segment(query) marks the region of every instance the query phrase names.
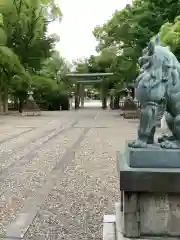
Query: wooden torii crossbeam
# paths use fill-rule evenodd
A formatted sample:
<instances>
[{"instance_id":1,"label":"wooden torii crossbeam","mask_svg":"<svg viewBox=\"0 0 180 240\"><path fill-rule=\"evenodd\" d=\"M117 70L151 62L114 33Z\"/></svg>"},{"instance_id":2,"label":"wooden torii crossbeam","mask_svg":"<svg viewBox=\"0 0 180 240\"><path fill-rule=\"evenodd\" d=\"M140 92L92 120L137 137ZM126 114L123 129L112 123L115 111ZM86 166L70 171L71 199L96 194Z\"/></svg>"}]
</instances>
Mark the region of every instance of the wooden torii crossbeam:
<instances>
[{"instance_id":1,"label":"wooden torii crossbeam","mask_svg":"<svg viewBox=\"0 0 180 240\"><path fill-rule=\"evenodd\" d=\"M84 83L86 82L89 82L93 80L94 83L95 81L99 82L103 81L104 76L105 77L112 76L115 74L111 73L70 73L65 75L67 76L67 77L72 79L72 78L77 80L77 82L81 82L80 81L82 82L82 78Z\"/></svg>"},{"instance_id":2,"label":"wooden torii crossbeam","mask_svg":"<svg viewBox=\"0 0 180 240\"><path fill-rule=\"evenodd\" d=\"M85 77L92 76L90 77L94 76L96 77L103 76L111 76L114 74L112 73L70 73L65 75L68 77Z\"/></svg>"}]
</instances>

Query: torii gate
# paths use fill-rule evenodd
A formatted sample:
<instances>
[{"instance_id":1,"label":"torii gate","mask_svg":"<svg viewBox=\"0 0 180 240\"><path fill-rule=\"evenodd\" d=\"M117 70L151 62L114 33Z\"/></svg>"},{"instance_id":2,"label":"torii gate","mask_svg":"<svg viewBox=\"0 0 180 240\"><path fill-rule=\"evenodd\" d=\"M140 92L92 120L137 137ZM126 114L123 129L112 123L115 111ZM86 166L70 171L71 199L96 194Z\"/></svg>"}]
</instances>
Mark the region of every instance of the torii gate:
<instances>
[{"instance_id":1,"label":"torii gate","mask_svg":"<svg viewBox=\"0 0 180 240\"><path fill-rule=\"evenodd\" d=\"M76 85L75 98L75 109L78 109L80 105L80 100L82 108L84 105L84 95L85 97L84 90L84 85L91 84L100 83L98 82L102 83L101 86L101 94L102 104L102 108L105 109L107 108L107 97L105 91L106 91L105 86L105 84L104 84L107 78L114 75L113 73L70 73L65 75L70 79L73 79L73 81Z\"/></svg>"}]
</instances>

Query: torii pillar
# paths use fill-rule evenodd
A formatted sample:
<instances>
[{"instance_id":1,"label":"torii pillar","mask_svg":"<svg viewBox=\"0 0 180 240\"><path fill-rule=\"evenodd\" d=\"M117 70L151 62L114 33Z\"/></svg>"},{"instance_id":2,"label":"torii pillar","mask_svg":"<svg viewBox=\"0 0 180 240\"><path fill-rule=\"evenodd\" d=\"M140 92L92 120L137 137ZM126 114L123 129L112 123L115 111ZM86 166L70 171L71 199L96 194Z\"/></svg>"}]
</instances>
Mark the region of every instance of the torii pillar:
<instances>
[{"instance_id":1,"label":"torii pillar","mask_svg":"<svg viewBox=\"0 0 180 240\"><path fill-rule=\"evenodd\" d=\"M107 83L103 82L101 84L101 95L102 105L102 109L105 109L103 110L107 109L107 93L106 84Z\"/></svg>"},{"instance_id":2,"label":"torii pillar","mask_svg":"<svg viewBox=\"0 0 180 240\"><path fill-rule=\"evenodd\" d=\"M78 109L79 108L80 100L80 85L78 82L76 86L75 97L75 109Z\"/></svg>"},{"instance_id":3,"label":"torii pillar","mask_svg":"<svg viewBox=\"0 0 180 240\"><path fill-rule=\"evenodd\" d=\"M85 85L81 84L80 90L80 94L81 98L80 96L81 102L81 107L84 108L84 101L85 95L84 86Z\"/></svg>"}]
</instances>

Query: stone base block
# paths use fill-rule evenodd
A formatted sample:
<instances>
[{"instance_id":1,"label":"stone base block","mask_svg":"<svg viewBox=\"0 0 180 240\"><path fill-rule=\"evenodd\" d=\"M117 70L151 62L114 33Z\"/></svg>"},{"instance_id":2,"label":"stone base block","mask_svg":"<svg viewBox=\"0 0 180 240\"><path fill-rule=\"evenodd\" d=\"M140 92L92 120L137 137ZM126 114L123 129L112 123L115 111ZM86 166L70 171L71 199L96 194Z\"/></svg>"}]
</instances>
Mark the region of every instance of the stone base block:
<instances>
[{"instance_id":1,"label":"stone base block","mask_svg":"<svg viewBox=\"0 0 180 240\"><path fill-rule=\"evenodd\" d=\"M123 216L123 212L121 212L120 203L116 203L115 206L115 215L106 215L104 216L103 227L103 240L134 240L132 239L141 240L141 239L148 240L179 240L180 238L178 237L159 236L152 236L148 235L144 236L141 236L137 238L131 237L125 237L123 234L123 223L124 225ZM159 215L159 212L156 213ZM154 225L155 227L155 222ZM156 227L157 229L157 226Z\"/></svg>"},{"instance_id":2,"label":"stone base block","mask_svg":"<svg viewBox=\"0 0 180 240\"><path fill-rule=\"evenodd\" d=\"M115 215L116 223L115 221L116 236L116 240L134 240L132 239L140 240L144 239L142 240L179 240L180 238L178 237L158 236L160 237L156 236L142 236L135 238L137 237L125 237L123 234L123 226L124 228L123 223L124 225L123 216L123 212L121 212L120 203L116 203L115 206Z\"/></svg>"},{"instance_id":3,"label":"stone base block","mask_svg":"<svg viewBox=\"0 0 180 240\"><path fill-rule=\"evenodd\" d=\"M106 215L104 216L103 227L103 240L116 240L115 227L115 215Z\"/></svg>"},{"instance_id":4,"label":"stone base block","mask_svg":"<svg viewBox=\"0 0 180 240\"><path fill-rule=\"evenodd\" d=\"M131 238L141 238L162 237L164 240L168 237L180 238L180 227L179 229L180 223L180 194L175 195L164 193L159 194L155 193L156 194L150 193L137 193L123 192L123 201L122 224L122 233L124 237Z\"/></svg>"},{"instance_id":5,"label":"stone base block","mask_svg":"<svg viewBox=\"0 0 180 240\"><path fill-rule=\"evenodd\" d=\"M139 111L137 110L126 110L128 111L124 110L123 113L123 117L126 119L135 119L139 118Z\"/></svg>"},{"instance_id":6,"label":"stone base block","mask_svg":"<svg viewBox=\"0 0 180 240\"><path fill-rule=\"evenodd\" d=\"M119 152L117 155L117 165L118 169L120 181L120 189L123 191L132 192L136 192L169 193L180 193L180 168L172 168L174 169L168 168L133 168L128 165L128 161L126 157L126 154L121 156Z\"/></svg>"},{"instance_id":7,"label":"stone base block","mask_svg":"<svg viewBox=\"0 0 180 240\"><path fill-rule=\"evenodd\" d=\"M147 148L129 148L128 146L128 142L127 142L124 156L127 160L127 164L132 168L171 168L169 169L175 168L179 168L180 170L180 149L165 149L161 148L159 144L149 144Z\"/></svg>"},{"instance_id":8,"label":"stone base block","mask_svg":"<svg viewBox=\"0 0 180 240\"><path fill-rule=\"evenodd\" d=\"M41 115L41 111L24 111L22 114L22 116L40 116Z\"/></svg>"},{"instance_id":9,"label":"stone base block","mask_svg":"<svg viewBox=\"0 0 180 240\"><path fill-rule=\"evenodd\" d=\"M169 168L171 167L163 168L135 168L129 166L129 159L127 159L127 152L123 156L118 153L117 162L120 181L122 219L122 229L123 237L131 239L131 238L142 239L140 238L153 239L158 236L162 239L176 238L180 239L180 168ZM146 154L144 149L140 149L138 153L130 149L128 152L129 156L135 154L140 158L143 157L146 161Z\"/></svg>"}]
</instances>

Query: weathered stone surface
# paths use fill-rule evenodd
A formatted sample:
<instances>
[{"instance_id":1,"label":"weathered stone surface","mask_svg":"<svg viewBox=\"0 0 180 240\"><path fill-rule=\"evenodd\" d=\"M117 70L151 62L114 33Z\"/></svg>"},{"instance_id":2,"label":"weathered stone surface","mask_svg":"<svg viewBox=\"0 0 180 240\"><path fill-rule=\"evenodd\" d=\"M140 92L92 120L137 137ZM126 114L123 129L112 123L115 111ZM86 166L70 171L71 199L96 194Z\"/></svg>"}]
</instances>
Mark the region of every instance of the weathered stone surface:
<instances>
[{"instance_id":1,"label":"weathered stone surface","mask_svg":"<svg viewBox=\"0 0 180 240\"><path fill-rule=\"evenodd\" d=\"M117 220L117 215L119 215L118 220L117 222L116 220L116 228L118 227L119 230L117 235L116 236L117 239L115 240L132 240L134 239L139 240L141 239L146 240L179 240L179 237L175 236L174 237L164 236L152 236L148 235L150 236L145 235L147 236L142 236L138 238L134 238L132 237L128 238L124 236L122 231L123 221L123 214L116 211L116 218ZM142 202L145 197L146 196L144 196L142 196L141 199ZM160 211L157 213L158 215L161 210L163 214L163 212L161 208L160 207ZM153 203L152 198L149 202ZM145 219L145 221L149 220L147 219ZM156 224L156 230L157 228L158 224L157 226ZM157 217L160 219L160 216ZM147 223L146 223L146 227L147 227ZM162 204L161 207L163 207ZM154 222L157 223L157 222L158 221ZM161 216L163 215L162 213ZM155 213L154 211L153 213ZM159 222L158 223L159 225Z\"/></svg>"},{"instance_id":2,"label":"weathered stone surface","mask_svg":"<svg viewBox=\"0 0 180 240\"><path fill-rule=\"evenodd\" d=\"M139 204L138 200L138 196L137 194L133 194L129 192L124 192L124 198L123 196L124 201L123 216L123 235L126 237L140 237L139 220L139 208L138 204Z\"/></svg>"},{"instance_id":3,"label":"weathered stone surface","mask_svg":"<svg viewBox=\"0 0 180 240\"><path fill-rule=\"evenodd\" d=\"M123 215L121 223L122 233L124 237L135 238L145 237L146 236L149 240L152 237L164 237L165 240L167 236L168 237L180 237L180 227L179 229L180 221L180 194L152 193L136 193L124 192L124 206Z\"/></svg>"},{"instance_id":4,"label":"weathered stone surface","mask_svg":"<svg viewBox=\"0 0 180 240\"><path fill-rule=\"evenodd\" d=\"M160 235L168 235L168 228L169 208L168 195L163 193L159 194L150 194L144 193L139 195L140 213L140 229L141 235L157 236Z\"/></svg>"},{"instance_id":5,"label":"weathered stone surface","mask_svg":"<svg viewBox=\"0 0 180 240\"><path fill-rule=\"evenodd\" d=\"M129 148L127 143L126 150L125 155L126 155L128 163L129 166L133 168L180 168L180 149L164 149L162 148L157 144L148 145L148 148Z\"/></svg>"},{"instance_id":6,"label":"weathered stone surface","mask_svg":"<svg viewBox=\"0 0 180 240\"><path fill-rule=\"evenodd\" d=\"M180 195L172 195L168 197L169 207L168 225L168 233L171 235L180 235L180 227L179 229L180 223Z\"/></svg>"},{"instance_id":7,"label":"weathered stone surface","mask_svg":"<svg viewBox=\"0 0 180 240\"><path fill-rule=\"evenodd\" d=\"M180 221L180 194L173 195L169 194L154 194L142 193L144 194L140 194L139 203L140 201L140 230L142 235L157 236L165 236L180 237L180 227L179 229Z\"/></svg>"}]
</instances>

